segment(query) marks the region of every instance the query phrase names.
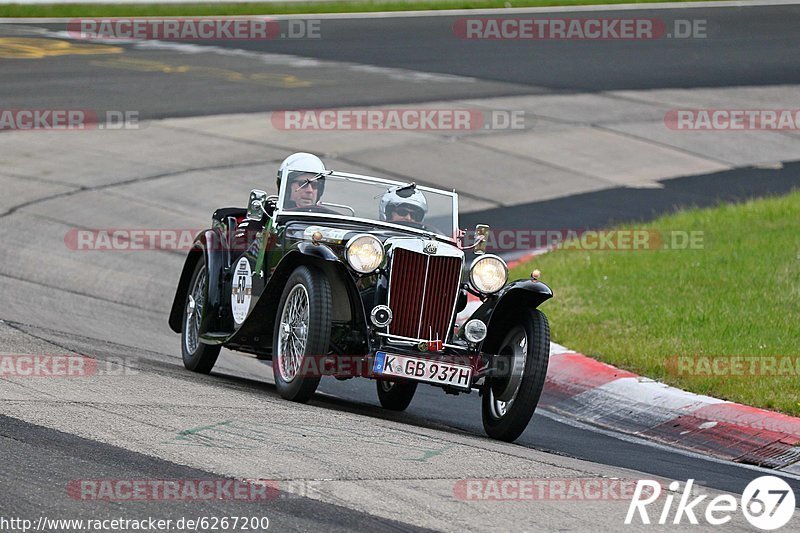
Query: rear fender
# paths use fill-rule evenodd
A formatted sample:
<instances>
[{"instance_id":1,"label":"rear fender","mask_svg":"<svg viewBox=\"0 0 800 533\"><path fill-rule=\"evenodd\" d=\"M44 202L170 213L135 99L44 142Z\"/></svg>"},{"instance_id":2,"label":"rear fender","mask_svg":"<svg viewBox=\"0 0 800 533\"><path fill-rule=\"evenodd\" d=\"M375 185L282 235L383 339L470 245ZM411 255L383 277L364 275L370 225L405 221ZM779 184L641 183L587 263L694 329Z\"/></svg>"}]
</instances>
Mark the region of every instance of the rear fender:
<instances>
[{"instance_id":1,"label":"rear fender","mask_svg":"<svg viewBox=\"0 0 800 533\"><path fill-rule=\"evenodd\" d=\"M219 325L220 309L222 301L221 296L224 278L224 271L229 265L231 257L224 238L221 232L215 229L209 229L197 235L184 263L169 316L169 326L175 332L179 334L182 330L183 314L186 297L194 270L199 260L205 261L208 275L208 287L203 321L200 327L200 334L210 331L215 331Z\"/></svg>"}]
</instances>

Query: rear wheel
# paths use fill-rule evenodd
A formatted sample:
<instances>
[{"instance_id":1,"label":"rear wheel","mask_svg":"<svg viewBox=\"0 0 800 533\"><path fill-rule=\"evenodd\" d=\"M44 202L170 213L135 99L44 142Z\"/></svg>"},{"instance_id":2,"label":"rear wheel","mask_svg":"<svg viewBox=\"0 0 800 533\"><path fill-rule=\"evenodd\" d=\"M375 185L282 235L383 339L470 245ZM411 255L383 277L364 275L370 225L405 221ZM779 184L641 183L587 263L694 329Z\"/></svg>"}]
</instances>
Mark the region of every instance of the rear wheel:
<instances>
[{"instance_id":1,"label":"rear wheel","mask_svg":"<svg viewBox=\"0 0 800 533\"><path fill-rule=\"evenodd\" d=\"M203 344L199 338L200 327L206 302L208 279L205 262L202 257L198 261L189 285L185 301L181 334L182 346L182 357L184 365L189 370L200 373L207 374L213 369L222 346Z\"/></svg>"},{"instance_id":2,"label":"rear wheel","mask_svg":"<svg viewBox=\"0 0 800 533\"><path fill-rule=\"evenodd\" d=\"M417 388L417 383L409 381L399 382L381 380L376 381L379 400L382 406L388 410L399 411L405 410L409 405L412 400Z\"/></svg>"},{"instance_id":3,"label":"rear wheel","mask_svg":"<svg viewBox=\"0 0 800 533\"><path fill-rule=\"evenodd\" d=\"M313 267L301 266L295 269L288 279L279 304L273 339L273 370L277 391L283 398L298 402L306 402L313 396L321 377L317 365L310 358L320 361L329 351L332 309L331 290L328 279L322 271Z\"/></svg>"},{"instance_id":4,"label":"rear wheel","mask_svg":"<svg viewBox=\"0 0 800 533\"><path fill-rule=\"evenodd\" d=\"M514 441L526 428L536 408L544 385L549 357L550 343L549 326L546 316L537 309L519 316L508 317L494 326L500 328L500 336L498 366L501 375L487 379L484 386L482 402L482 418L485 431L490 437L508 442Z\"/></svg>"}]
</instances>

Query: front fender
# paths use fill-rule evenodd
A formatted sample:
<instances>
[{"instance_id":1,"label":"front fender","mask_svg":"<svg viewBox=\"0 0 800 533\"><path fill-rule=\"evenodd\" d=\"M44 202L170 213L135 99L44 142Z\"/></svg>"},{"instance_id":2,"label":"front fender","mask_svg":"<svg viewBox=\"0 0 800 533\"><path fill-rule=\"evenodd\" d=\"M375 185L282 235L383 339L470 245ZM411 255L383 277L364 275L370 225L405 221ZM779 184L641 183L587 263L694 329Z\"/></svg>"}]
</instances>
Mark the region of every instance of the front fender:
<instances>
[{"instance_id":1,"label":"front fender","mask_svg":"<svg viewBox=\"0 0 800 533\"><path fill-rule=\"evenodd\" d=\"M517 313L524 309L535 309L544 302L553 297L553 292L544 282L527 279L511 282L498 293L488 298L472 314L468 320L479 319L487 324L488 334L483 344L492 338L493 326L513 313ZM493 347L487 346L488 350Z\"/></svg>"},{"instance_id":2,"label":"front fender","mask_svg":"<svg viewBox=\"0 0 800 533\"><path fill-rule=\"evenodd\" d=\"M340 262L340 260L332 249L326 245L322 244L314 244L307 242L302 242L297 245L297 250L304 255L314 257L328 261Z\"/></svg>"},{"instance_id":3,"label":"front fender","mask_svg":"<svg viewBox=\"0 0 800 533\"><path fill-rule=\"evenodd\" d=\"M206 265L208 278L208 287L203 321L200 327L200 333L215 330L218 324L221 300L222 283L224 270L230 261L230 253L225 243L222 233L214 229L209 229L199 233L196 237L184 263L169 316L169 326L175 333L180 333L182 329L183 314L186 297L194 270L198 261L204 260Z\"/></svg>"},{"instance_id":4,"label":"front fender","mask_svg":"<svg viewBox=\"0 0 800 533\"><path fill-rule=\"evenodd\" d=\"M296 267L305 264L317 267L325 272L331 285L333 305L333 321L352 321L356 324L366 324L364 308L353 278L341 258L330 248L323 244L314 244L305 242L299 244L295 250L288 253L278 265L270 279L264 292L268 300L274 301L275 305L274 312L277 312L277 304L284 289L286 279Z\"/></svg>"},{"instance_id":5,"label":"front fender","mask_svg":"<svg viewBox=\"0 0 800 533\"><path fill-rule=\"evenodd\" d=\"M270 352L272 348L272 339L279 302L289 276L298 266L305 265L313 266L324 271L328 277L332 289L333 313L334 321L352 322L355 328L366 329L365 311L354 282L343 263L330 248L322 244L300 243L295 249L287 253L275 267L256 306L240 328L228 341L233 345L251 345L263 352ZM253 339L258 336L258 341Z\"/></svg>"}]
</instances>

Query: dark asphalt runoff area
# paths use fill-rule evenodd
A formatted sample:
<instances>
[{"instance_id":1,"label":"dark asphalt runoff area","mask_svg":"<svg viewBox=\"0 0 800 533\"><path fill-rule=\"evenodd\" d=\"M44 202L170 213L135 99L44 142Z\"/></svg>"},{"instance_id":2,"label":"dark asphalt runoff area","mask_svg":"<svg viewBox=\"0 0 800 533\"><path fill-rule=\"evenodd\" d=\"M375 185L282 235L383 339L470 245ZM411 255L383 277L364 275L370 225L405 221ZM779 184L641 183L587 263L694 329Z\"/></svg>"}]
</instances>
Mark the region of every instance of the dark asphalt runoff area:
<instances>
[{"instance_id":1,"label":"dark asphalt runoff area","mask_svg":"<svg viewBox=\"0 0 800 533\"><path fill-rule=\"evenodd\" d=\"M547 15L553 18L591 17L596 18L653 19L663 23L667 33L674 33L675 20L704 20L705 38L661 38L649 40L566 41L484 40L458 38L453 28L459 19L474 18L468 15L354 20L322 20L323 39L291 42L285 40L267 44L269 51L319 58L466 76L506 83L521 84L549 91L572 91L587 92L630 89L718 87L796 83L800 80L800 59L796 54L796 23L800 14L800 6L763 6L763 7L667 9L611 11L593 11L589 14L564 12ZM265 50L264 43L250 41L234 45L245 49ZM498 18L544 16L523 14L498 16Z\"/></svg>"},{"instance_id":2,"label":"dark asphalt runoff area","mask_svg":"<svg viewBox=\"0 0 800 533\"><path fill-rule=\"evenodd\" d=\"M167 51L149 50L147 61L121 63L110 58L87 60L78 56L39 59L36 68L0 59L5 76L0 88L0 100L10 108L19 103L50 108L88 102L95 108L143 110L142 118L152 118L336 106L419 102L472 97L623 90L789 84L800 82L800 57L797 52L797 22L800 18L800 5L758 7L670 9L631 11L592 11L592 18L645 18L661 20L667 29L675 27L675 20L704 21L704 38L656 38L648 40L477 40L460 38L452 29L461 16L378 18L321 18L318 38L238 41L192 41L188 43L263 54L288 54L293 56L450 75L477 80L470 83L458 78L431 84L371 76L368 70L295 68L266 60L263 66L280 74L294 74L314 83L301 89L267 85L266 80L246 79L252 64L243 64L243 57L221 55L212 65L187 53L182 64L174 64L174 57L158 60ZM195 67L195 75L158 76L186 65ZM50 31L65 31L66 24L39 24ZM562 12L553 18L579 16ZM0 25L0 37L10 30Z\"/></svg>"},{"instance_id":3,"label":"dark asphalt runoff area","mask_svg":"<svg viewBox=\"0 0 800 533\"><path fill-rule=\"evenodd\" d=\"M600 228L628 222L647 222L661 215L687 207L712 207L722 202L741 202L754 198L786 194L800 186L800 163L793 162L776 169L752 168L741 168L704 175L669 179L661 181L663 188L636 188L618 187L543 201L464 214L460 219L463 226L472 227L484 220L491 220L498 228L519 228L523 219L526 227L548 229L571 228Z\"/></svg>"}]
</instances>

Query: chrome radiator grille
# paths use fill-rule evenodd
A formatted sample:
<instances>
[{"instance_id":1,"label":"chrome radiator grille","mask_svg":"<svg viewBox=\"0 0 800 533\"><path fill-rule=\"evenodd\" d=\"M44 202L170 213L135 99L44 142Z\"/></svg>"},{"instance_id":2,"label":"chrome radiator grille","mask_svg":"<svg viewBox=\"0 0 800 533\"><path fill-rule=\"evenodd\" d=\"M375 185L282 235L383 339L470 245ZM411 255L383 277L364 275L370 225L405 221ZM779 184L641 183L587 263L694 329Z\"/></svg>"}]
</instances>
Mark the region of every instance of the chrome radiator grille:
<instances>
[{"instance_id":1,"label":"chrome radiator grille","mask_svg":"<svg viewBox=\"0 0 800 533\"><path fill-rule=\"evenodd\" d=\"M393 254L389 288L389 304L393 313L393 320L389 327L389 333L405 337L444 340L448 338L453 309L461 274L461 259L456 257L434 256L399 248L394 250Z\"/></svg>"}]
</instances>

